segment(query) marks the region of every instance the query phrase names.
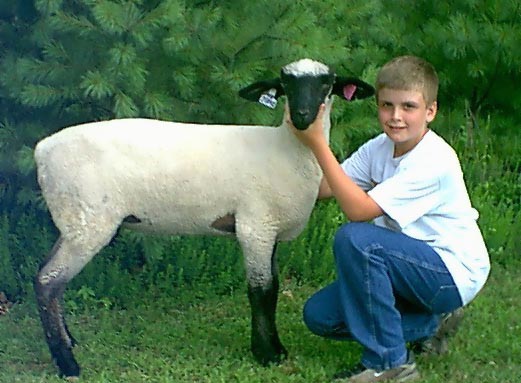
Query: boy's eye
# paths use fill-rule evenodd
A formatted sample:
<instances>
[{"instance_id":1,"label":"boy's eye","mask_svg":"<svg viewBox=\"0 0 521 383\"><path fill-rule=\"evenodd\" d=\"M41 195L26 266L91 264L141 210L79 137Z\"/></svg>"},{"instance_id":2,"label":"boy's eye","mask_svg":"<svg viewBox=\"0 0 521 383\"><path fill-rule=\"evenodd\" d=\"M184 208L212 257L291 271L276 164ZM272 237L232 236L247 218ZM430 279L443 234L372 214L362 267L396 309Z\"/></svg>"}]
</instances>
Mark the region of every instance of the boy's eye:
<instances>
[{"instance_id":1,"label":"boy's eye","mask_svg":"<svg viewBox=\"0 0 521 383\"><path fill-rule=\"evenodd\" d=\"M416 104L412 103L405 103L404 106L405 109L412 109L416 108Z\"/></svg>"}]
</instances>

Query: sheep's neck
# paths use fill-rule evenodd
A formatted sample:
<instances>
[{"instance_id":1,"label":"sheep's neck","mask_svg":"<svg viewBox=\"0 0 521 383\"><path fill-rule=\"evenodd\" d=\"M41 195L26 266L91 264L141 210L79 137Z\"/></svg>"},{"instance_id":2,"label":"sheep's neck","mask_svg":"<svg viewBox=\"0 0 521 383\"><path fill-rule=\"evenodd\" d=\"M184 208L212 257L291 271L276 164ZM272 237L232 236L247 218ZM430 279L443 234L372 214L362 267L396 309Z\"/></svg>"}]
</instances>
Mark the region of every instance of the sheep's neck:
<instances>
[{"instance_id":1,"label":"sheep's neck","mask_svg":"<svg viewBox=\"0 0 521 383\"><path fill-rule=\"evenodd\" d=\"M328 143L329 143L330 137L330 133L331 125L330 116L331 104L329 103L330 104L326 104L326 109L323 116L323 129L324 135ZM285 112L283 119L283 126L288 124L285 122L290 120L290 117L288 112ZM289 131L289 128L286 126L288 128L287 130Z\"/></svg>"},{"instance_id":2,"label":"sheep's neck","mask_svg":"<svg viewBox=\"0 0 521 383\"><path fill-rule=\"evenodd\" d=\"M331 126L330 115L332 104L332 100L326 103L326 109L323 116L323 126L324 136L325 136L328 143L330 142L330 132Z\"/></svg>"}]
</instances>

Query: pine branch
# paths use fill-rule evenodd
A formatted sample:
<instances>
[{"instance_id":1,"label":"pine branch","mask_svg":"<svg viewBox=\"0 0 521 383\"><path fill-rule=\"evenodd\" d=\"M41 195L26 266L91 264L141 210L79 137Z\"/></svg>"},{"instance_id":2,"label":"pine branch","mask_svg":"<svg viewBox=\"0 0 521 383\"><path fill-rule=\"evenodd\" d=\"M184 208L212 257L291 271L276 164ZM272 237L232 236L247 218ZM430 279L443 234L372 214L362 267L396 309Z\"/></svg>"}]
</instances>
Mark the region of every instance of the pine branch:
<instances>
[{"instance_id":1,"label":"pine branch","mask_svg":"<svg viewBox=\"0 0 521 383\"><path fill-rule=\"evenodd\" d=\"M155 118L167 117L167 113L171 108L172 101L166 94L155 92L149 92L151 93L146 93L143 99L144 111L147 116Z\"/></svg>"},{"instance_id":2,"label":"pine branch","mask_svg":"<svg viewBox=\"0 0 521 383\"><path fill-rule=\"evenodd\" d=\"M91 22L83 15L77 15L71 14L60 10L53 15L49 17L49 21L50 25L58 31L65 32L78 33L78 35L83 36L90 34L95 33L97 29L95 25Z\"/></svg>"},{"instance_id":3,"label":"pine branch","mask_svg":"<svg viewBox=\"0 0 521 383\"><path fill-rule=\"evenodd\" d=\"M136 60L137 56L136 49L132 46L128 44L122 43L118 43L112 48L108 52L109 56L111 57L111 61L114 66L122 65L127 66Z\"/></svg>"},{"instance_id":4,"label":"pine branch","mask_svg":"<svg viewBox=\"0 0 521 383\"><path fill-rule=\"evenodd\" d=\"M55 88L50 86L34 84L30 84L25 86L20 95L22 103L25 105L36 107L42 107L50 105L56 101L60 98L60 92Z\"/></svg>"},{"instance_id":5,"label":"pine branch","mask_svg":"<svg viewBox=\"0 0 521 383\"><path fill-rule=\"evenodd\" d=\"M21 174L26 176L30 173L35 169L35 165L33 157L33 149L27 146L28 145L24 145L17 151L15 159L16 165L18 170Z\"/></svg>"},{"instance_id":6,"label":"pine branch","mask_svg":"<svg viewBox=\"0 0 521 383\"><path fill-rule=\"evenodd\" d=\"M136 117L139 111L138 108L130 96L122 92L117 92L114 97L115 101L113 110L116 117L119 118L132 117Z\"/></svg>"},{"instance_id":7,"label":"pine branch","mask_svg":"<svg viewBox=\"0 0 521 383\"><path fill-rule=\"evenodd\" d=\"M52 14L58 11L62 7L63 1L64 0L35 0L34 3L36 10L45 16Z\"/></svg>"},{"instance_id":8,"label":"pine branch","mask_svg":"<svg viewBox=\"0 0 521 383\"><path fill-rule=\"evenodd\" d=\"M119 77L122 81L121 82L121 87L123 87L129 92L136 95L144 90L146 82L148 75L148 71L145 63L140 60L136 59L136 60L121 68L118 68L119 72Z\"/></svg>"},{"instance_id":9,"label":"pine branch","mask_svg":"<svg viewBox=\"0 0 521 383\"><path fill-rule=\"evenodd\" d=\"M101 0L103 1L94 2L94 6L92 8L92 13L99 26L106 32L112 35L120 35L127 30L125 10L123 5L109 1Z\"/></svg>"},{"instance_id":10,"label":"pine branch","mask_svg":"<svg viewBox=\"0 0 521 383\"><path fill-rule=\"evenodd\" d=\"M107 81L103 75L98 71L88 71L83 77L80 86L84 91L84 95L87 97L92 97L99 100L113 95L114 91L113 85Z\"/></svg>"}]
</instances>

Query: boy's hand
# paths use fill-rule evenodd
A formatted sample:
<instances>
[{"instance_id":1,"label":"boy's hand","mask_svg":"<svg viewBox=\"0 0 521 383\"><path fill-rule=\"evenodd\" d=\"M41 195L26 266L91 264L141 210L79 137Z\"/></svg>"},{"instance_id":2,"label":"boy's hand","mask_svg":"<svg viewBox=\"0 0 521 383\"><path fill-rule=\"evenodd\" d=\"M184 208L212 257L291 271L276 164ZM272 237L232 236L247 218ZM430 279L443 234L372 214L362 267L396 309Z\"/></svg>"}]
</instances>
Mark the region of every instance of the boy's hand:
<instances>
[{"instance_id":1,"label":"boy's hand","mask_svg":"<svg viewBox=\"0 0 521 383\"><path fill-rule=\"evenodd\" d=\"M327 145L327 141L324 135L323 121L323 117L325 110L325 104L321 104L316 118L314 122L305 130L299 130L295 128L291 120L287 104L286 103L285 107L287 119L286 121L290 127L292 131L301 142L312 149L324 143Z\"/></svg>"}]
</instances>

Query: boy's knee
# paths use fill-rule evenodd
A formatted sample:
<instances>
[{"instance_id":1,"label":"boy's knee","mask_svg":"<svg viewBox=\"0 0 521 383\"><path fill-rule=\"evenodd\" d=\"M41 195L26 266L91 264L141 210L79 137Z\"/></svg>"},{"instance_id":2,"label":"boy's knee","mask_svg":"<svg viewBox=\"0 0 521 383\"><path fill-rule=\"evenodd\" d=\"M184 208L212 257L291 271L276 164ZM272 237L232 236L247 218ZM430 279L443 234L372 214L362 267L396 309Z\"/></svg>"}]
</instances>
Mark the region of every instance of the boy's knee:
<instances>
[{"instance_id":1,"label":"boy's knee","mask_svg":"<svg viewBox=\"0 0 521 383\"><path fill-rule=\"evenodd\" d=\"M316 329L317 327L317 317L316 319L317 308L314 301L312 296L311 298L307 300L303 308L303 320L308 329L312 332L316 334L315 328Z\"/></svg>"},{"instance_id":2,"label":"boy's knee","mask_svg":"<svg viewBox=\"0 0 521 383\"><path fill-rule=\"evenodd\" d=\"M338 297L338 283L332 283L313 294L306 302L303 308L303 321L310 331L316 335L326 337L330 337L335 334L335 329L339 328L339 323L342 322L340 311L341 311L340 304Z\"/></svg>"},{"instance_id":3,"label":"boy's knee","mask_svg":"<svg viewBox=\"0 0 521 383\"><path fill-rule=\"evenodd\" d=\"M320 336L328 336L331 330L328 322L326 318L324 318L324 302L321 302L317 295L313 295L305 304L303 310L303 320L307 328L314 334Z\"/></svg>"}]
</instances>

